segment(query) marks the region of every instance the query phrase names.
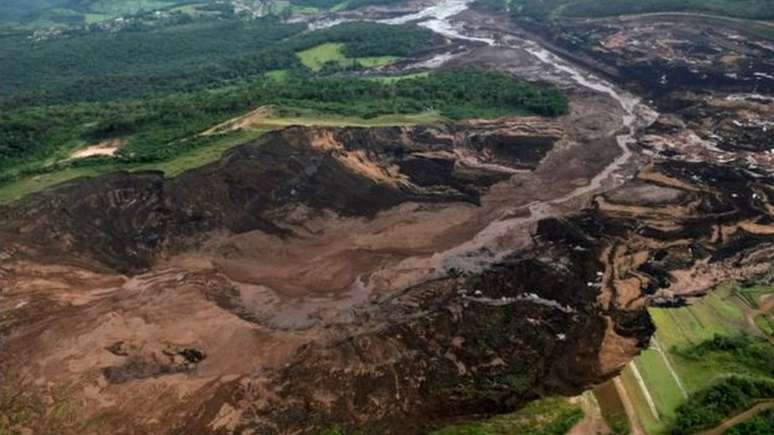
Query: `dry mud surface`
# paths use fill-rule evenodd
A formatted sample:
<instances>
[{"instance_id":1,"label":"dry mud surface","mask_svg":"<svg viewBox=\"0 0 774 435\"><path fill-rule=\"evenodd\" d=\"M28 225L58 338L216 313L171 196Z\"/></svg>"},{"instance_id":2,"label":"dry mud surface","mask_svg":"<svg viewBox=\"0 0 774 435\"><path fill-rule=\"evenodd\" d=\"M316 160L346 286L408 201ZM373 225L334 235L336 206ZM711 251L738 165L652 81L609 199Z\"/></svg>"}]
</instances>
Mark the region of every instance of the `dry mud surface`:
<instances>
[{"instance_id":1,"label":"dry mud surface","mask_svg":"<svg viewBox=\"0 0 774 435\"><path fill-rule=\"evenodd\" d=\"M568 90L571 112L559 119L515 118L431 126L378 128L286 128L227 152L220 161L167 180L160 173L121 173L71 182L0 209L0 363L4 384L19 392L0 403L3 419L20 406L36 415L14 429L42 433L316 433L333 425L376 433L420 433L443 421L467 415L507 411L544 394L575 395L614 376L649 341L653 328L645 310L648 304L681 304L683 295L703 293L723 279L749 277L769 269L774 234L771 145L772 99L741 87L658 93L658 114L632 94L547 51L516 24L467 10L465 1L446 0L433 12L412 17L448 37L448 49L413 61L442 65L477 65L506 71L529 80L548 80ZM621 46L611 29L605 47ZM376 10L373 19L399 15ZM631 59L624 53L615 59L623 65Z\"/></svg>"}]
</instances>

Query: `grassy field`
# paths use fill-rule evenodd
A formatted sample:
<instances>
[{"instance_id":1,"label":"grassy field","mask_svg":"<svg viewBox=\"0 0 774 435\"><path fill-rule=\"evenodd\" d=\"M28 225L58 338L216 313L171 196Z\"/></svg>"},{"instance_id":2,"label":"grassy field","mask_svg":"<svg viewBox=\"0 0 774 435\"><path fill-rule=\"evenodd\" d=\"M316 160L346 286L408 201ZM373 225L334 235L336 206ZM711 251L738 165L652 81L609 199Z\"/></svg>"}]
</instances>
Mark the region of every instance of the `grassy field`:
<instances>
[{"instance_id":1,"label":"grassy field","mask_svg":"<svg viewBox=\"0 0 774 435\"><path fill-rule=\"evenodd\" d=\"M774 337L774 316L771 312L766 314L761 314L755 317L755 322L759 329L771 337Z\"/></svg>"},{"instance_id":2,"label":"grassy field","mask_svg":"<svg viewBox=\"0 0 774 435\"><path fill-rule=\"evenodd\" d=\"M743 288L735 284L727 284L719 287L705 297L688 306L677 309L649 308L656 327L656 332L650 346L622 372L620 379L635 410L642 428L649 434L667 434L676 416L676 411L689 395L697 393L731 375L751 376L762 379L774 379L774 367L752 354L744 353L722 345L708 346L721 338L741 337L761 349L772 345L762 338L766 328L756 328L747 320L747 314L756 309L761 298L774 292L774 287L763 285ZM637 379L637 372L645 385L644 391ZM649 405L648 394L656 413Z\"/></svg>"},{"instance_id":3,"label":"grassy field","mask_svg":"<svg viewBox=\"0 0 774 435\"><path fill-rule=\"evenodd\" d=\"M566 398L544 398L530 403L518 411L513 413L497 416L486 420L452 425L433 432L430 435L509 435L513 434L532 435L563 435L583 418L584 413L579 405L573 404Z\"/></svg>"},{"instance_id":4,"label":"grassy field","mask_svg":"<svg viewBox=\"0 0 774 435\"><path fill-rule=\"evenodd\" d=\"M315 72L319 71L328 63L335 63L342 67L349 67L357 65L367 68L373 68L390 64L401 58L394 56L378 56L351 58L346 57L343 51L344 47L344 43L325 43L308 49L297 52L297 56L306 67Z\"/></svg>"},{"instance_id":5,"label":"grassy field","mask_svg":"<svg viewBox=\"0 0 774 435\"><path fill-rule=\"evenodd\" d=\"M343 65L351 61L344 55L342 51L344 44L340 43L326 43L301 51L297 52L298 57L305 66L314 71L319 71L325 63L334 62Z\"/></svg>"}]
</instances>

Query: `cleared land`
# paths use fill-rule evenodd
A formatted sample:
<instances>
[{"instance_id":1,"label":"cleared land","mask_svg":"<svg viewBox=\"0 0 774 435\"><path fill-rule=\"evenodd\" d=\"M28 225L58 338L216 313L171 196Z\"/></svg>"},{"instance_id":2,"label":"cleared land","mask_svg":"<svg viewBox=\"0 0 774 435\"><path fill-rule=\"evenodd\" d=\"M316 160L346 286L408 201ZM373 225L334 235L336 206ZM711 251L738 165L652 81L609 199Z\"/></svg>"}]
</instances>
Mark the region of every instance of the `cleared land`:
<instances>
[{"instance_id":1,"label":"cleared land","mask_svg":"<svg viewBox=\"0 0 774 435\"><path fill-rule=\"evenodd\" d=\"M333 63L341 67L351 67L358 66L366 68L373 68L386 65L393 63L399 59L399 57L393 56L377 56L349 58L344 54L344 43L325 43L296 53L303 64L312 71L319 71L327 64Z\"/></svg>"}]
</instances>

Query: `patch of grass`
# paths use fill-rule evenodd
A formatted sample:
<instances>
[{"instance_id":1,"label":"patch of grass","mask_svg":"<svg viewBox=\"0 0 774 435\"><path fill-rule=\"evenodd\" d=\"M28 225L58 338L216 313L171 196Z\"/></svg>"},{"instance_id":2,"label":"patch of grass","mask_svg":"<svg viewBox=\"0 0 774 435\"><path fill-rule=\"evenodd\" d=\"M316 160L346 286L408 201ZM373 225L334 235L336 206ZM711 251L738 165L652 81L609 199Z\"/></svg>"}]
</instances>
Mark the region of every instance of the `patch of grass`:
<instances>
[{"instance_id":1,"label":"patch of grass","mask_svg":"<svg viewBox=\"0 0 774 435\"><path fill-rule=\"evenodd\" d=\"M605 419L611 431L611 435L627 435L631 432L629 423L625 415L618 415Z\"/></svg>"},{"instance_id":2,"label":"patch of grass","mask_svg":"<svg viewBox=\"0 0 774 435\"><path fill-rule=\"evenodd\" d=\"M514 413L497 416L481 421L451 425L431 433L431 435L508 435L512 434L535 435L563 435L582 419L584 414L580 407L571 403L565 398L546 398L532 402Z\"/></svg>"},{"instance_id":3,"label":"patch of grass","mask_svg":"<svg viewBox=\"0 0 774 435\"><path fill-rule=\"evenodd\" d=\"M743 299L749 303L749 305L755 308L759 308L760 306L761 299L766 296L774 293L774 287L767 285L754 285L754 286L739 288L737 292Z\"/></svg>"},{"instance_id":4,"label":"patch of grass","mask_svg":"<svg viewBox=\"0 0 774 435\"><path fill-rule=\"evenodd\" d=\"M745 306L735 293L735 285L729 284L719 287L703 298L696 301L690 306L677 309L670 309L650 308L649 312L656 326L659 340L664 347L668 349L674 346L684 346L692 344L697 344L711 338L715 335L733 335L747 328L744 312Z\"/></svg>"},{"instance_id":5,"label":"patch of grass","mask_svg":"<svg viewBox=\"0 0 774 435\"><path fill-rule=\"evenodd\" d=\"M325 64L332 63L336 63L340 65L351 64L352 60L348 59L343 52L344 43L325 43L308 49L297 52L297 55L303 64L312 71L320 71Z\"/></svg>"},{"instance_id":6,"label":"patch of grass","mask_svg":"<svg viewBox=\"0 0 774 435\"><path fill-rule=\"evenodd\" d=\"M349 67L360 66L364 68L372 68L387 65L396 62L401 57L393 56L373 56L350 58L344 54L345 43L324 43L311 48L300 51L296 53L303 64L312 71L319 72L327 65L334 64L340 67Z\"/></svg>"},{"instance_id":7,"label":"patch of grass","mask_svg":"<svg viewBox=\"0 0 774 435\"><path fill-rule=\"evenodd\" d=\"M394 63L400 59L399 57L391 56L375 56L371 57L363 57L355 58L355 61L361 66L365 68L373 68L388 65Z\"/></svg>"},{"instance_id":8,"label":"patch of grass","mask_svg":"<svg viewBox=\"0 0 774 435\"><path fill-rule=\"evenodd\" d=\"M655 350L651 348L643 352L637 359L636 363L646 385L655 403L660 416L669 419L674 417L674 411L684 399L683 395L667 367L662 356Z\"/></svg>"},{"instance_id":9,"label":"patch of grass","mask_svg":"<svg viewBox=\"0 0 774 435\"><path fill-rule=\"evenodd\" d=\"M218 136L212 143L207 146L198 148L167 161L155 162L148 163L135 166L130 170L159 170L165 173L166 176L173 177L188 170L193 169L218 160L225 151L235 146L246 143L257 138L267 131L266 129L249 129L231 132Z\"/></svg>"},{"instance_id":10,"label":"patch of grass","mask_svg":"<svg viewBox=\"0 0 774 435\"><path fill-rule=\"evenodd\" d=\"M279 128L294 125L321 126L336 127L370 127L393 126L425 124L431 124L448 119L442 116L436 111L429 111L412 114L405 114L383 115L367 119L358 117L354 117L330 115L326 115L306 110L286 110L281 112L282 116L274 118L269 118L261 122L261 126L270 128L273 127Z\"/></svg>"},{"instance_id":11,"label":"patch of grass","mask_svg":"<svg viewBox=\"0 0 774 435\"><path fill-rule=\"evenodd\" d=\"M158 170L164 172L166 176L172 177L191 169L201 166L219 159L223 152L237 145L253 140L268 130L241 130L217 136L206 146L198 147L171 159L145 163L124 164L110 159L95 159L98 163L73 166L42 174L22 177L12 182L0 185L0 204L8 203L19 199L27 195L70 180L85 177L92 177L120 170L134 171L151 170Z\"/></svg>"},{"instance_id":12,"label":"patch of grass","mask_svg":"<svg viewBox=\"0 0 774 435\"><path fill-rule=\"evenodd\" d=\"M111 18L109 15L99 14L89 13L84 15L84 20L86 24L92 24L100 22L107 20Z\"/></svg>"},{"instance_id":13,"label":"patch of grass","mask_svg":"<svg viewBox=\"0 0 774 435\"><path fill-rule=\"evenodd\" d=\"M629 366L627 366L622 372L620 376L622 382L629 398L645 431L649 434L658 434L663 433L666 427L665 424L654 416L651 411L644 394L636 380Z\"/></svg>"},{"instance_id":14,"label":"patch of grass","mask_svg":"<svg viewBox=\"0 0 774 435\"><path fill-rule=\"evenodd\" d=\"M765 314L760 314L754 318L755 323L760 330L770 337L774 337L774 315L771 313L767 313Z\"/></svg>"}]
</instances>

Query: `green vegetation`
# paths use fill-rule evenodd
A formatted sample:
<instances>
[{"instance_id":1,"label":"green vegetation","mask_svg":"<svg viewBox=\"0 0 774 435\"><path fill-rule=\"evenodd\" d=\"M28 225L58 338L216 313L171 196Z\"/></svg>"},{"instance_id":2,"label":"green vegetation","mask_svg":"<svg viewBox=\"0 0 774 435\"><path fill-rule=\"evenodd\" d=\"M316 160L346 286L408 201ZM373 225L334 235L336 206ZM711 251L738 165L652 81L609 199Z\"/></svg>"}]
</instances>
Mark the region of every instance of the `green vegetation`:
<instances>
[{"instance_id":1,"label":"green vegetation","mask_svg":"<svg viewBox=\"0 0 774 435\"><path fill-rule=\"evenodd\" d=\"M512 434L529 435L564 435L583 418L584 414L579 406L571 403L565 398L544 398L530 403L518 411L510 414L501 415L482 421L452 425L433 432L432 435L508 435Z\"/></svg>"},{"instance_id":2,"label":"green vegetation","mask_svg":"<svg viewBox=\"0 0 774 435\"><path fill-rule=\"evenodd\" d=\"M405 0L291 0L292 4L296 5L336 11L345 10L351 10L363 7L372 6L387 6L399 3Z\"/></svg>"},{"instance_id":3,"label":"green vegetation","mask_svg":"<svg viewBox=\"0 0 774 435\"><path fill-rule=\"evenodd\" d=\"M248 85L229 89L105 103L83 103L61 106L45 106L0 113L0 168L23 166L31 159L59 160L76 147L113 138L127 138L128 142L119 155L125 161L147 161L173 157L182 149L195 147L198 143L186 139L209 127L262 105L273 104L287 109L309 109L321 113L371 118L381 115L418 113L436 109L444 116L452 118L473 117L494 117L509 114L537 114L551 116L562 114L567 110L567 99L558 91L515 81L503 74L474 72L444 72L417 78L388 82L361 79L288 77L281 81L266 77ZM13 174L6 171L5 178Z\"/></svg>"},{"instance_id":4,"label":"green vegetation","mask_svg":"<svg viewBox=\"0 0 774 435\"><path fill-rule=\"evenodd\" d=\"M332 43L328 42L296 53L303 64L312 71L317 72L332 64L341 69L374 68L392 63L400 58L393 56L379 56L348 58L344 53L345 45L341 43Z\"/></svg>"},{"instance_id":5,"label":"green vegetation","mask_svg":"<svg viewBox=\"0 0 774 435\"><path fill-rule=\"evenodd\" d=\"M0 166L2 170L0 199L13 199L61 178L45 174L88 174L96 170L130 168L137 165L171 161L214 145L215 137L200 135L206 129L265 105L275 106L280 117L334 117L333 123L354 122L358 119L385 124L436 120L440 118L493 117L511 114L537 114L551 116L567 111L567 99L557 90L515 81L504 74L459 71L438 73L387 82L367 79L319 78L289 74L281 80L266 76L248 85L217 90L117 101L36 107L0 113ZM72 151L88 145L121 138L125 143L114 158L94 157L81 160L69 160Z\"/></svg>"},{"instance_id":6,"label":"green vegetation","mask_svg":"<svg viewBox=\"0 0 774 435\"><path fill-rule=\"evenodd\" d=\"M253 20L227 19L214 20L204 19L167 26L138 29L134 31L76 33L69 36L40 41L29 39L27 34L22 33L0 38L0 58L15 60L11 62L0 62L0 76L5 81L0 89L0 108L15 108L34 105L83 101L103 101L165 93L183 92L243 83L270 71L292 70L303 74L306 69L295 53L325 44L335 44L344 57L352 59L369 58L357 63L357 67L375 65L375 60L407 56L432 42L434 37L431 31L412 25L393 26L375 23L347 23L310 33L301 33L305 26L298 24L284 24L273 16Z\"/></svg>"},{"instance_id":7,"label":"green vegetation","mask_svg":"<svg viewBox=\"0 0 774 435\"><path fill-rule=\"evenodd\" d=\"M12 181L0 184L0 204L16 200L26 195L69 180L82 177L91 177L120 170L131 171L154 170L162 171L168 176L175 176L183 172L203 165L219 159L223 152L234 146L245 143L261 135L266 129L246 129L210 136L197 142L200 146L181 151L179 155L169 159L146 162L127 162L116 159L101 157L93 157L81 160L61 162L34 173L17 177Z\"/></svg>"},{"instance_id":8,"label":"green vegetation","mask_svg":"<svg viewBox=\"0 0 774 435\"><path fill-rule=\"evenodd\" d=\"M696 345L717 335L735 335L749 327L746 321L744 312L749 307L740 296L736 285L731 284L718 287L705 297L686 307L678 309L653 309L649 310L657 327L657 337L664 347Z\"/></svg>"},{"instance_id":9,"label":"green vegetation","mask_svg":"<svg viewBox=\"0 0 774 435\"><path fill-rule=\"evenodd\" d=\"M717 336L696 346L685 349L675 349L676 353L685 359L704 364L727 368L729 372L744 373L774 377L774 347L769 344L768 340L748 335L738 335L734 336Z\"/></svg>"},{"instance_id":10,"label":"green vegetation","mask_svg":"<svg viewBox=\"0 0 774 435\"><path fill-rule=\"evenodd\" d=\"M752 286L745 287L738 289L738 293L751 307L759 308L762 298L771 294L774 293L770 285L750 285Z\"/></svg>"},{"instance_id":11,"label":"green vegetation","mask_svg":"<svg viewBox=\"0 0 774 435\"><path fill-rule=\"evenodd\" d=\"M390 55L400 57L407 56L433 42L436 37L430 30L411 25L393 25L365 22L349 22L303 35L288 42L297 50L309 48L326 43L343 43L342 52L347 58L357 58Z\"/></svg>"},{"instance_id":12,"label":"green vegetation","mask_svg":"<svg viewBox=\"0 0 774 435\"><path fill-rule=\"evenodd\" d=\"M30 40L24 35L0 39L0 58L14 59L14 62L0 62L0 73L5 83L0 92L0 103L7 107L79 101L103 101L161 93L178 92L214 86L222 86L223 82L249 78L271 70L302 67L291 49L276 49L279 42L302 31L304 26L283 24L273 17L254 20L205 20L166 27L135 31L95 32L41 41Z\"/></svg>"},{"instance_id":13,"label":"green vegetation","mask_svg":"<svg viewBox=\"0 0 774 435\"><path fill-rule=\"evenodd\" d=\"M333 62L342 65L348 61L352 64L352 60L348 59L342 52L343 44L339 43L326 43L298 52L297 54L305 66L313 71L319 71L326 63Z\"/></svg>"},{"instance_id":14,"label":"green vegetation","mask_svg":"<svg viewBox=\"0 0 774 435\"><path fill-rule=\"evenodd\" d=\"M658 414L661 419L670 419L674 417L674 411L685 399L674 378L666 364L661 353L653 349L649 349L641 354L634 363L639 371L652 398L655 404Z\"/></svg>"},{"instance_id":15,"label":"green vegetation","mask_svg":"<svg viewBox=\"0 0 774 435\"><path fill-rule=\"evenodd\" d=\"M723 420L749 408L757 401L774 397L774 381L768 380L751 379L733 376L724 379L703 390L691 395L688 400L677 409L677 417L671 431L673 435L687 435L716 426Z\"/></svg>"},{"instance_id":16,"label":"green vegetation","mask_svg":"<svg viewBox=\"0 0 774 435\"><path fill-rule=\"evenodd\" d=\"M201 146L188 150L171 159L146 162L123 162L117 159L95 158L85 159L81 161L71 161L46 168L38 174L19 176L13 181L0 184L0 204L11 202L26 195L69 180L82 177L91 177L120 170L131 171L156 170L164 172L166 176L175 176L183 172L203 165L218 160L225 151L237 145L243 144L255 139L265 131L295 125L306 125L339 127L346 126L364 127L427 124L444 120L437 112L401 115L384 115L369 119L320 114L312 111L298 111L292 115L272 117L262 120L257 127L237 130L211 136L209 140L200 142Z\"/></svg>"},{"instance_id":17,"label":"green vegetation","mask_svg":"<svg viewBox=\"0 0 774 435\"><path fill-rule=\"evenodd\" d=\"M170 8L180 4L191 3L191 0L55 0L4 0L0 5L0 23L20 24L41 26L48 25L56 25L81 24L86 22L113 18L118 16L135 14L139 12Z\"/></svg>"},{"instance_id":18,"label":"green vegetation","mask_svg":"<svg viewBox=\"0 0 774 435\"><path fill-rule=\"evenodd\" d=\"M739 376L751 382L774 382L774 346L747 320L747 314L757 307L761 298L774 292L774 288L767 285L741 287L735 284L727 284L719 287L703 298L688 306L676 309L656 308L648 309L656 326L656 334L650 348L644 351L622 374L621 380L646 432L653 434L662 434L673 430L679 434L687 420L696 417L685 410L696 405L698 399L715 385L725 385L730 376ZM656 410L656 415L651 411L645 392L638 383L634 371L635 367L640 376ZM739 409L728 411L732 413L744 410L744 402ZM766 395L759 398L774 398Z\"/></svg>"},{"instance_id":19,"label":"green vegetation","mask_svg":"<svg viewBox=\"0 0 774 435\"><path fill-rule=\"evenodd\" d=\"M758 328L767 335L774 338L774 315L771 313L767 313L765 314L760 314L754 318L755 323Z\"/></svg>"},{"instance_id":20,"label":"green vegetation","mask_svg":"<svg viewBox=\"0 0 774 435\"><path fill-rule=\"evenodd\" d=\"M769 435L774 433L774 409L770 409L759 414L750 419L731 428L724 434L729 435Z\"/></svg>"},{"instance_id":21,"label":"green vegetation","mask_svg":"<svg viewBox=\"0 0 774 435\"><path fill-rule=\"evenodd\" d=\"M774 2L767 0L511 0L511 9L516 16L538 19L561 17L603 17L649 13L670 12L699 12L731 17L754 19L774 19Z\"/></svg>"},{"instance_id":22,"label":"green vegetation","mask_svg":"<svg viewBox=\"0 0 774 435\"><path fill-rule=\"evenodd\" d=\"M136 11L164 6L164 13L139 15L102 25L74 27L62 31L37 33L5 27L0 34L0 58L15 60L0 63L0 176L0 201L8 201L62 180L119 169L160 168L172 174L214 158L240 135L202 136L204 130L267 104L275 106L281 119L299 118L316 119L335 116L337 122L406 122L456 116L448 108L459 100L439 92L443 76L418 85L431 88L424 95L414 96L409 86L330 76L347 70L369 68L395 61L433 43L434 33L418 26L355 22L307 33L303 24L285 24L274 16L246 20L226 13L232 6L224 3L171 1L135 2ZM56 5L76 8L95 21L126 10L108 9L112 1L32 0L30 10L47 10ZM539 99L553 93L526 86L523 101L501 101L490 105L503 113L535 110ZM73 152L108 141L121 142L117 155L72 159ZM319 51L319 47L333 48L318 65L302 63L303 53ZM487 96L463 109L492 113ZM340 55L345 62L330 61Z\"/></svg>"}]
</instances>

